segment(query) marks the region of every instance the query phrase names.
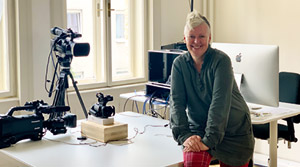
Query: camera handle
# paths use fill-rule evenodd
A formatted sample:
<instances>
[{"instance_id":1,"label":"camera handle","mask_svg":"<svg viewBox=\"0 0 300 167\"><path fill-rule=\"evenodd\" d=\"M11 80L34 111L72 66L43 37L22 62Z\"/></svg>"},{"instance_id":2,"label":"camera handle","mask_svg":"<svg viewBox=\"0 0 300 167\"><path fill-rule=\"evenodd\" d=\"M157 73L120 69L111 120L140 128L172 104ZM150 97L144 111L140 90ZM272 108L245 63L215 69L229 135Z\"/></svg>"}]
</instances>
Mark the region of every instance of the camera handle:
<instances>
[{"instance_id":1,"label":"camera handle","mask_svg":"<svg viewBox=\"0 0 300 167\"><path fill-rule=\"evenodd\" d=\"M74 80L73 76L70 71L69 68L70 67L63 67L63 68L60 72L58 83L53 101L53 106L64 106L65 104L65 94L66 90L69 86L68 81L68 76L70 76L74 88L84 113L86 118L88 117L88 113L87 112L84 104L78 89L75 81ZM52 118L57 116L58 115L53 115L58 113L51 113L50 116Z\"/></svg>"},{"instance_id":2,"label":"camera handle","mask_svg":"<svg viewBox=\"0 0 300 167\"><path fill-rule=\"evenodd\" d=\"M16 106L18 107L13 107L10 109L9 110L6 114L6 115L11 116L13 116L13 113L16 111L27 110L31 110L35 108L32 106Z\"/></svg>"}]
</instances>

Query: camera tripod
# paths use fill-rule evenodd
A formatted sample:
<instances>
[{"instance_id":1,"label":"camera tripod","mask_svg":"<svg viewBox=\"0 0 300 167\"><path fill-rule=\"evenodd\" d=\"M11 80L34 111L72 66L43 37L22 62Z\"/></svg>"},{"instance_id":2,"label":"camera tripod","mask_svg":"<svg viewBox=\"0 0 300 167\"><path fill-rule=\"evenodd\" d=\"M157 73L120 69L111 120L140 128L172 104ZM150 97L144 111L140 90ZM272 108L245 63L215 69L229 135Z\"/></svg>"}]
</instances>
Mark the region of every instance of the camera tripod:
<instances>
[{"instance_id":1,"label":"camera tripod","mask_svg":"<svg viewBox=\"0 0 300 167\"><path fill-rule=\"evenodd\" d=\"M61 64L61 68L60 75L58 81L58 86L57 84L55 95L53 101L53 106L65 106L65 96L66 90L69 86L68 81L68 76L71 78L73 86L82 108L86 118L88 117L88 115L84 104L78 89L75 82L72 74L70 71L70 63L60 62L61 61L57 62L55 69L55 71L52 82L49 94L49 97L51 97L53 87L55 76L56 71L57 69L58 63ZM56 117L56 115L50 115L50 117Z\"/></svg>"}]
</instances>

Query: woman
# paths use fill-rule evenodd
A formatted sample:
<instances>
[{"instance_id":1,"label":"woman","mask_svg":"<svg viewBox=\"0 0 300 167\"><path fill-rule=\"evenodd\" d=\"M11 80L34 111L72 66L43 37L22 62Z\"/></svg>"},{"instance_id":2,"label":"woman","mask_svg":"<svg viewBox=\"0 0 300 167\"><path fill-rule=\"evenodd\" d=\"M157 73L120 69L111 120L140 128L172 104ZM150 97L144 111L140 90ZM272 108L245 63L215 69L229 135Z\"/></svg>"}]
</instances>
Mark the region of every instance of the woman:
<instances>
[{"instance_id":1,"label":"woman","mask_svg":"<svg viewBox=\"0 0 300 167\"><path fill-rule=\"evenodd\" d=\"M210 47L211 35L209 23L205 17L201 16L196 10L188 14L184 32L184 40L188 48L188 52L178 57L174 60L171 74L171 125L174 139L181 145L183 145L184 163L185 166L209 166L212 157L217 158L220 162L221 167L230 166L248 166L249 160L253 157L254 141L250 116L248 108L237 86L232 69L230 58L223 52Z\"/></svg>"}]
</instances>

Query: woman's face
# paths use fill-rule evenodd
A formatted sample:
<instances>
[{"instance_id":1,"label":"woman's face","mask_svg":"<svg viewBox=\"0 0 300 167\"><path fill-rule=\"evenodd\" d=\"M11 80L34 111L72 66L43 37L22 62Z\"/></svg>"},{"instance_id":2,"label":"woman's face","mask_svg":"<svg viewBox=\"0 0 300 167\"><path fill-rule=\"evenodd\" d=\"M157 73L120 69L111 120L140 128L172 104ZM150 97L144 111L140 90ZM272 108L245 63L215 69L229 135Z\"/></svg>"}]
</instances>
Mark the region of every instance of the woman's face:
<instances>
[{"instance_id":1,"label":"woman's face","mask_svg":"<svg viewBox=\"0 0 300 167\"><path fill-rule=\"evenodd\" d=\"M203 23L201 23L201 24L194 28L195 29L190 30L188 34L184 38L187 47L193 58L201 58L208 48L209 44L211 40L211 36L209 28L207 24Z\"/></svg>"}]
</instances>

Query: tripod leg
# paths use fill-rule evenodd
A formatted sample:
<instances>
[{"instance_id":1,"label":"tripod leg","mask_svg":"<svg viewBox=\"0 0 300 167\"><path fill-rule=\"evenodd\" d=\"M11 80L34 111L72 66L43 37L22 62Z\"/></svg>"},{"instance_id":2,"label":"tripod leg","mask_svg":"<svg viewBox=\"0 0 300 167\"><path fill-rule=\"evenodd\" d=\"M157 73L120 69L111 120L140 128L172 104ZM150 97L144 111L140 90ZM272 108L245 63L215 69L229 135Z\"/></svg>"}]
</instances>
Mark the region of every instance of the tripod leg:
<instances>
[{"instance_id":1,"label":"tripod leg","mask_svg":"<svg viewBox=\"0 0 300 167\"><path fill-rule=\"evenodd\" d=\"M67 73L63 71L61 71L56 89L55 95L53 101L53 106L65 106L65 91L68 86L68 82ZM60 113L55 112L51 113L50 114L50 118L53 118L60 117L64 115L64 113Z\"/></svg>"},{"instance_id":2,"label":"tripod leg","mask_svg":"<svg viewBox=\"0 0 300 167\"><path fill-rule=\"evenodd\" d=\"M69 72L68 74L70 77L72 81L72 83L78 98L84 113L86 118L88 118L88 113L87 112L84 104L78 89L76 85L76 82L75 82L73 77L71 73Z\"/></svg>"},{"instance_id":3,"label":"tripod leg","mask_svg":"<svg viewBox=\"0 0 300 167\"><path fill-rule=\"evenodd\" d=\"M67 78L67 74L65 72L61 72L60 75L57 88L56 89L58 90L56 90L53 102L53 106L59 106L57 105L64 106L65 104L65 94L66 86L68 86L66 82L68 81Z\"/></svg>"}]
</instances>

